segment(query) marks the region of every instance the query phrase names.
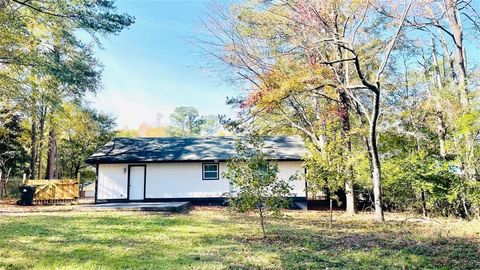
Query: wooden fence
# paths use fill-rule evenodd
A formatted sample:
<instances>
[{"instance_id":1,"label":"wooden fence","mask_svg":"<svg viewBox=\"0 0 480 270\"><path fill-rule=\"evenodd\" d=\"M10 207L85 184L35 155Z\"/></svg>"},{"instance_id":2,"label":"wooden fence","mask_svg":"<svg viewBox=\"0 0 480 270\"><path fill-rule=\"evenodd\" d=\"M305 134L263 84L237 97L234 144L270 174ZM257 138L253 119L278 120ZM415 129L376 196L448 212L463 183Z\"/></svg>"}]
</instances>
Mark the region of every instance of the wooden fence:
<instances>
[{"instance_id":1,"label":"wooden fence","mask_svg":"<svg viewBox=\"0 0 480 270\"><path fill-rule=\"evenodd\" d=\"M52 180L48 180L25 180L25 184L28 185L35 186L36 188L34 199L34 204L56 204L77 202L79 198L79 179L66 179Z\"/></svg>"}]
</instances>

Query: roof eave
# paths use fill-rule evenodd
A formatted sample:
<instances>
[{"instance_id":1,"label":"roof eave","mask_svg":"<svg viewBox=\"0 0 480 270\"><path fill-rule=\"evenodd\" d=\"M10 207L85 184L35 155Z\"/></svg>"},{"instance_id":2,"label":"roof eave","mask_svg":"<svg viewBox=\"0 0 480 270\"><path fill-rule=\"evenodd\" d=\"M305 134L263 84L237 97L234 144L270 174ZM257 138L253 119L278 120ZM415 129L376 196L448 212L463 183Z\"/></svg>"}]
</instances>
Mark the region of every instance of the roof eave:
<instances>
[{"instance_id":1,"label":"roof eave","mask_svg":"<svg viewBox=\"0 0 480 270\"><path fill-rule=\"evenodd\" d=\"M230 160L226 159L208 159L186 160L133 160L129 159L121 160L103 160L87 159L85 162L90 165L103 164L114 164L137 163L181 163L204 162L226 162ZM268 159L268 160L275 161L304 161L304 159L302 158L282 158L280 159L276 158Z\"/></svg>"}]
</instances>

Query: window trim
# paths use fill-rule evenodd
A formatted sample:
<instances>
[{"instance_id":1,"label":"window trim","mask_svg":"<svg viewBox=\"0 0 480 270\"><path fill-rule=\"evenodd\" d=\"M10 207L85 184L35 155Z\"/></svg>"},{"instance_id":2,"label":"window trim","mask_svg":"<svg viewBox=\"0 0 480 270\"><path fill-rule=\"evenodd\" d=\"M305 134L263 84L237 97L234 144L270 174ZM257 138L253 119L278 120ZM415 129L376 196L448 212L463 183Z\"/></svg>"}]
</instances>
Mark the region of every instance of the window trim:
<instances>
[{"instance_id":1,"label":"window trim","mask_svg":"<svg viewBox=\"0 0 480 270\"><path fill-rule=\"evenodd\" d=\"M217 162L210 162L206 163L202 163L202 180L219 180L219 163ZM215 178L205 178L205 165L216 165L217 167L217 171L216 169L217 175ZM212 172L214 171L210 171L208 172Z\"/></svg>"}]
</instances>

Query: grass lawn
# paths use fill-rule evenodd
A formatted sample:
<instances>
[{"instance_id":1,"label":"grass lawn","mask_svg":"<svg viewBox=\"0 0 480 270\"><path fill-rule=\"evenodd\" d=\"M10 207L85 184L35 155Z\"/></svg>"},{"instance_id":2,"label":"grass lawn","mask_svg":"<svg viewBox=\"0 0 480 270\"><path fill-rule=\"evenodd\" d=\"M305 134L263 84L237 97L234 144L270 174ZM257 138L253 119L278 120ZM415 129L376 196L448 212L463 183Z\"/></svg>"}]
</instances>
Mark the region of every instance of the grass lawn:
<instances>
[{"instance_id":1,"label":"grass lawn","mask_svg":"<svg viewBox=\"0 0 480 270\"><path fill-rule=\"evenodd\" d=\"M287 218L280 221L271 221L268 228L270 234L267 239L262 239L258 225L253 217L231 213L224 209L196 209L187 214L172 215L131 212L92 212L32 213L13 216L7 215L0 216L0 269L327 269L480 269L480 220L469 222L451 219L439 219L433 222L405 220L406 216L398 214L386 214L387 222L380 224L372 222L370 215L360 214L354 218L336 212L334 228L328 229L328 214L324 212L287 212Z\"/></svg>"}]
</instances>

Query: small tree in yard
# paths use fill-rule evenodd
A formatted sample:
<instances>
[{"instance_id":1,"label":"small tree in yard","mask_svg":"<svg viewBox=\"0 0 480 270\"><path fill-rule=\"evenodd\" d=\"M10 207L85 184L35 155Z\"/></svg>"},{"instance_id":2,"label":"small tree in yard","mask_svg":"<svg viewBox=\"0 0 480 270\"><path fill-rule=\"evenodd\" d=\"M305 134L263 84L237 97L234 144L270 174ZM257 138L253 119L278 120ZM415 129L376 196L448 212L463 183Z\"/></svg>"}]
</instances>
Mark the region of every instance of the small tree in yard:
<instances>
[{"instance_id":1,"label":"small tree in yard","mask_svg":"<svg viewBox=\"0 0 480 270\"><path fill-rule=\"evenodd\" d=\"M309 158L305 161L306 172L305 176L308 184L308 191L314 194L325 192L328 192L330 217L329 223L329 227L332 228L333 218L333 201L337 201L338 205L341 203L336 193L345 186L345 181L351 180L353 179L348 179L348 175L344 169L349 167L349 162L344 152L339 149L338 145L344 144L342 143L339 133L337 136L329 136L330 140L325 143L323 152L320 152L311 146Z\"/></svg>"},{"instance_id":2,"label":"small tree in yard","mask_svg":"<svg viewBox=\"0 0 480 270\"><path fill-rule=\"evenodd\" d=\"M268 216L281 216L281 210L287 207L289 203L288 197L291 187L288 180L279 179L277 175L278 171L278 164L268 160L268 156L262 151L263 147L262 139L258 136L254 135L250 135L245 138L245 141L239 141L236 146L238 156L227 162L227 169L222 175L229 180L234 190L229 196L228 200L230 207L240 212L255 211L258 215L264 238L266 236L265 227L265 221Z\"/></svg>"}]
</instances>

